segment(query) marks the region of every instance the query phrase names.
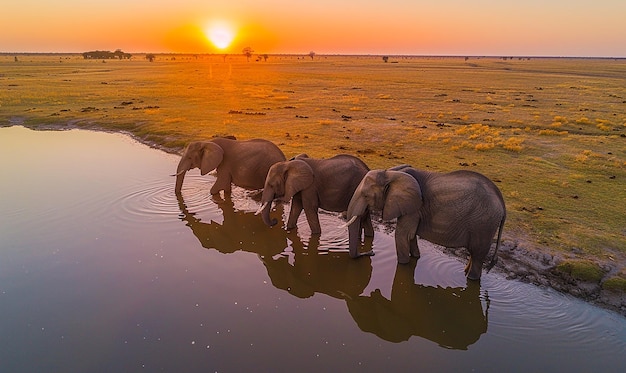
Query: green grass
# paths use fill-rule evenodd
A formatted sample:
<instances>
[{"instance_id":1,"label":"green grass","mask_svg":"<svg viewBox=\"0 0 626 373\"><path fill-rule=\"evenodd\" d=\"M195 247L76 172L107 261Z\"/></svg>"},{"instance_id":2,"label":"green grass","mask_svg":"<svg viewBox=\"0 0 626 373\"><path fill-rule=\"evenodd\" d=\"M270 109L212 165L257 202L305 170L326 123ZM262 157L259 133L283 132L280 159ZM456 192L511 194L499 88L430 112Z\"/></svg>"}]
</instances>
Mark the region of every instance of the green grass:
<instances>
[{"instance_id":1,"label":"green grass","mask_svg":"<svg viewBox=\"0 0 626 373\"><path fill-rule=\"evenodd\" d=\"M604 281L602 285L603 289L608 290L619 293L626 293L626 278L618 276L614 276Z\"/></svg>"},{"instance_id":2,"label":"green grass","mask_svg":"<svg viewBox=\"0 0 626 373\"><path fill-rule=\"evenodd\" d=\"M523 241L538 250L551 252L567 259L584 260L625 268L626 254L626 60L557 59L503 60L492 58L398 58L397 64L386 64L378 57L320 56L313 61L290 56L270 56L267 62L246 62L243 56L231 56L224 62L222 56L159 56L153 64L140 57L129 61L106 61L84 60L78 55L21 56L18 63L9 55L0 55L0 126L19 122L29 127L72 127L129 132L143 140L177 152L189 141L230 134L242 139L260 137L276 142L288 157L305 152L314 157L329 157L340 152L358 155L372 168L384 168L403 163L440 172L462 168L479 171L497 182L507 202L508 217L504 233L505 240Z\"/></svg>"},{"instance_id":3,"label":"green grass","mask_svg":"<svg viewBox=\"0 0 626 373\"><path fill-rule=\"evenodd\" d=\"M599 283L604 276L604 271L595 263L591 261L587 260L570 260L557 265L556 269L560 272L569 274L574 278L582 281L595 283Z\"/></svg>"}]
</instances>

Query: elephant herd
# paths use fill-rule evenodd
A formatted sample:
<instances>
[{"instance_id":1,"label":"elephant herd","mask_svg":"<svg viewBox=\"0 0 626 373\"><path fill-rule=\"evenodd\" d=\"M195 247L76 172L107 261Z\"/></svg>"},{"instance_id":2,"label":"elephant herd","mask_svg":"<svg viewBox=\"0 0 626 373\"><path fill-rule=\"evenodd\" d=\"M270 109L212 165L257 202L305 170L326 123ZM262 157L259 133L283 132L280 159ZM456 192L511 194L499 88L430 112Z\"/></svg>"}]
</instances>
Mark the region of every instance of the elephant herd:
<instances>
[{"instance_id":1,"label":"elephant herd","mask_svg":"<svg viewBox=\"0 0 626 373\"><path fill-rule=\"evenodd\" d=\"M404 165L382 170L371 170L360 158L343 154L327 159L314 159L302 154L288 160L276 145L264 139L240 140L233 138L215 138L208 141L191 142L183 152L176 173L175 194L180 195L185 174L188 170L199 168L202 176L216 169L216 180L209 193L230 193L233 184L248 190L263 189L260 207L257 212L268 226L277 224L276 219L270 219L269 214L274 199L292 203L286 228L294 229L303 209L312 233L319 236L321 229L317 209L346 213L349 242L349 254L353 258L365 255L373 255L373 251L359 253L359 247L362 236L374 237L370 211L381 211L383 220L397 219L395 240L398 262L404 264L409 262L411 257L419 258L418 237L446 247L465 247L471 255L464 272L470 280L480 280L484 260L490 250L494 235L498 232L495 251L487 269L491 269L495 264L506 214L505 204L501 192L491 180L479 173L462 170L446 173L429 172Z\"/></svg>"}]
</instances>

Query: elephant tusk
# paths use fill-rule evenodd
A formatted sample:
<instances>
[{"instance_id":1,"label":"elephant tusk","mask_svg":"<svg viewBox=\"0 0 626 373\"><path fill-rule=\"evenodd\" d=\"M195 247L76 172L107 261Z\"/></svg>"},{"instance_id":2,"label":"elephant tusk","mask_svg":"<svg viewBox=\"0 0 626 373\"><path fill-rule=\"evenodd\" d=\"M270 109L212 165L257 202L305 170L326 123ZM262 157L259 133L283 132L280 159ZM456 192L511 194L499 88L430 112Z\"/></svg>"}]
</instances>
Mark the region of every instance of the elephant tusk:
<instances>
[{"instance_id":1,"label":"elephant tusk","mask_svg":"<svg viewBox=\"0 0 626 373\"><path fill-rule=\"evenodd\" d=\"M355 215L348 221L344 224L339 226L339 228L345 228L349 227L352 223L354 223L358 217Z\"/></svg>"},{"instance_id":2,"label":"elephant tusk","mask_svg":"<svg viewBox=\"0 0 626 373\"><path fill-rule=\"evenodd\" d=\"M263 203L255 213L255 215L259 215L266 207L268 204L268 202L264 202L266 203Z\"/></svg>"},{"instance_id":3,"label":"elephant tusk","mask_svg":"<svg viewBox=\"0 0 626 373\"><path fill-rule=\"evenodd\" d=\"M186 170L183 170L175 174L169 175L172 176L178 176L186 172Z\"/></svg>"}]
</instances>

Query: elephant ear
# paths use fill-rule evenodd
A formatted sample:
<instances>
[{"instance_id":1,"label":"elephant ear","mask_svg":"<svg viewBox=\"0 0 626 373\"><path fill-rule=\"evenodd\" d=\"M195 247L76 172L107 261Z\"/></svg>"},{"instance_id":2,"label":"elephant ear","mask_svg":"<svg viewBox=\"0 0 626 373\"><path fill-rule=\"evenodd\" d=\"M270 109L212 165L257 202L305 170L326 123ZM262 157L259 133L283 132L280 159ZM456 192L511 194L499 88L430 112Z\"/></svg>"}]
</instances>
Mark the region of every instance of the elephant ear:
<instances>
[{"instance_id":1,"label":"elephant ear","mask_svg":"<svg viewBox=\"0 0 626 373\"><path fill-rule=\"evenodd\" d=\"M391 220L401 216L417 212L421 208L422 202L422 195L420 186L413 177L403 172L395 171L387 171L387 182L384 188L384 195L383 220Z\"/></svg>"},{"instance_id":2,"label":"elephant ear","mask_svg":"<svg viewBox=\"0 0 626 373\"><path fill-rule=\"evenodd\" d=\"M288 165L284 176L285 180L285 200L289 200L297 193L313 184L314 178L313 171L307 163L301 160L296 159L288 162Z\"/></svg>"},{"instance_id":3,"label":"elephant ear","mask_svg":"<svg viewBox=\"0 0 626 373\"><path fill-rule=\"evenodd\" d=\"M206 175L206 174L219 166L223 159L224 153L223 149L218 145L212 142L209 142L204 145L200 168L201 172L201 175Z\"/></svg>"}]
</instances>

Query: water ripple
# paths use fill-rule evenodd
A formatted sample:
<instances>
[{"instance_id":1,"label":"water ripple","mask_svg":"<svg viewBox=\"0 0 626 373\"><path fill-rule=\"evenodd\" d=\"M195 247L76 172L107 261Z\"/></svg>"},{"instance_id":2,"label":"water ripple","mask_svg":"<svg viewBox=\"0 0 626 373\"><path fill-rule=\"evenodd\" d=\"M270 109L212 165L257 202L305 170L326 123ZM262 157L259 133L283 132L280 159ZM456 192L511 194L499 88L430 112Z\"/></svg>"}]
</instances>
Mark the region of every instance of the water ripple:
<instances>
[{"instance_id":1,"label":"water ripple","mask_svg":"<svg viewBox=\"0 0 626 373\"><path fill-rule=\"evenodd\" d=\"M618 318L612 320L610 312L592 307L584 307L582 302L554 291L515 281L510 281L495 273L484 273L480 288L479 298L489 319L489 329L492 336L506 341L525 344L532 348L534 344L549 343L552 352L593 351L597 354L613 354L617 351L626 352L626 341L619 339L626 332ZM149 224L157 220L180 219L183 210L200 221L221 223L223 212L219 206L219 197L212 197L209 192L214 178L187 175L183 192L184 202L177 198L173 189L173 180L164 178L133 184L115 196L113 192L100 194L99 198L74 203L98 214L106 214L122 221L136 224ZM421 256L417 262L414 276L415 284L439 289L452 288L462 289L468 286L463 270L465 264L464 260L449 256L439 248L426 241L419 240ZM340 226L345 222L339 214L320 210L319 217L323 233L319 236L312 236L304 212L299 218L295 231L306 247L318 249L318 254L333 252L346 252L349 246L347 229ZM376 254L373 258L374 274L368 289L382 289L383 294L389 294L392 289L385 289L392 280L397 266L394 236L385 226L377 224L375 240L371 244ZM260 206L258 192L252 192L233 187L231 199L235 210L251 214ZM598 333L601 329L605 331L601 337L611 342L613 348L605 351L597 351ZM289 215L289 204L283 204L282 209L283 230ZM59 216L57 211L42 211L42 215Z\"/></svg>"},{"instance_id":2,"label":"water ripple","mask_svg":"<svg viewBox=\"0 0 626 373\"><path fill-rule=\"evenodd\" d=\"M538 343L542 340L549 340L553 348L559 351L588 350L596 350L598 330L607 330L605 336L614 340L613 346L616 350L626 352L626 342L618 337L626 332L621 324L617 322L618 316L608 311L593 307L585 307L585 303L570 296L564 295L550 289L544 289L528 284L507 280L498 275L486 277L482 285L488 291L491 307L498 309L497 317L493 317L489 321L495 335L506 340L531 344ZM606 354L616 352L607 350ZM600 350L595 353L605 353ZM533 335L532 340L527 337Z\"/></svg>"},{"instance_id":3,"label":"water ripple","mask_svg":"<svg viewBox=\"0 0 626 373\"><path fill-rule=\"evenodd\" d=\"M172 179L163 178L150 181L144 181L130 186L110 203L115 207L108 209L120 219L131 222L153 221L159 219L169 220L173 217L177 218L181 211L181 203L174 192L174 184ZM219 213L211 201L209 192L210 186L205 178L195 177L191 175L185 178L184 199L185 206L197 214L206 214L213 215Z\"/></svg>"}]
</instances>

